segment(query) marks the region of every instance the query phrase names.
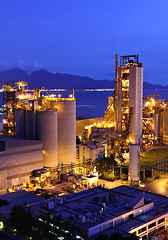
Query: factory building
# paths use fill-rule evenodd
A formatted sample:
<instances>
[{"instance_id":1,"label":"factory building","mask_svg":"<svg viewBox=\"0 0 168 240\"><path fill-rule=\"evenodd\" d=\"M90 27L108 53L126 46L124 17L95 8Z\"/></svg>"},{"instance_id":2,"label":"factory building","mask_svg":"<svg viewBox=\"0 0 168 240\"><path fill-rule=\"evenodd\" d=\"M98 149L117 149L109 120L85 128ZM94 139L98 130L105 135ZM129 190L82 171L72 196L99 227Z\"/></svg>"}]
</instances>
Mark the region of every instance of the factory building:
<instances>
[{"instance_id":1,"label":"factory building","mask_svg":"<svg viewBox=\"0 0 168 240\"><path fill-rule=\"evenodd\" d=\"M59 166L57 165L76 163L76 101L73 94L67 98L63 98L59 95L49 95L46 90L46 95L42 95L40 89L34 89L34 93L29 93L27 82L22 82L10 83L5 83L3 87L4 89L4 108L6 115L3 120L3 129L5 134L10 135L14 135L19 138L23 138L31 140L40 140L43 144L43 166L53 168Z\"/></svg>"},{"instance_id":2,"label":"factory building","mask_svg":"<svg viewBox=\"0 0 168 240\"><path fill-rule=\"evenodd\" d=\"M118 56L116 53L115 76L115 84L114 105L115 113L116 129L116 133L123 134L124 138L129 140L130 146L129 153L130 151L129 166L129 180L130 184L138 184L140 175L140 161L139 159L140 145L142 141L142 118L143 96L143 67L142 63L140 63L138 59L138 55L120 56L120 65L118 65Z\"/></svg>"},{"instance_id":3,"label":"factory building","mask_svg":"<svg viewBox=\"0 0 168 240\"><path fill-rule=\"evenodd\" d=\"M29 178L31 174L31 173L34 169L38 169L43 167L43 145L41 141L31 140L12 138L14 137L1 137L0 140L0 189L6 189L11 188L14 186L20 186L24 183L29 182Z\"/></svg>"},{"instance_id":4,"label":"factory building","mask_svg":"<svg viewBox=\"0 0 168 240\"><path fill-rule=\"evenodd\" d=\"M78 146L79 150L79 162L84 162L86 160L91 160L89 161L93 162L98 159L104 158L105 156L105 148L107 148L107 146L93 142L87 142L82 144L81 144Z\"/></svg>"},{"instance_id":5,"label":"factory building","mask_svg":"<svg viewBox=\"0 0 168 240\"><path fill-rule=\"evenodd\" d=\"M140 240L146 237L153 235L158 231L166 228L168 223L168 214L167 197L133 188L125 186L121 186L112 189L108 189L100 187L93 188L74 194L61 196L52 200L53 204L52 213L56 216L62 215L64 219L71 222L76 228L81 236L87 237L87 239L94 239L97 233L103 232L108 234L109 236L117 230L123 234L132 234L137 236Z\"/></svg>"}]
</instances>

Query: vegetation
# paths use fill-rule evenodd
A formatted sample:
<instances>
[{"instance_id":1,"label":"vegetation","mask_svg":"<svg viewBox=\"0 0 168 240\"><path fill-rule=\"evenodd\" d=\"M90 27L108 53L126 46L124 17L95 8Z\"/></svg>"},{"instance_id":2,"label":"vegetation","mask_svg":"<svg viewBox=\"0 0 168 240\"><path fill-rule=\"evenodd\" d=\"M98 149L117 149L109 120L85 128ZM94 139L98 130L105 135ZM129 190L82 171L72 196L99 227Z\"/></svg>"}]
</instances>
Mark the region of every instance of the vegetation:
<instances>
[{"instance_id":1,"label":"vegetation","mask_svg":"<svg viewBox=\"0 0 168 240\"><path fill-rule=\"evenodd\" d=\"M30 210L30 208L26 209L26 208L19 205L15 205L12 210L10 216L10 217L7 221L5 227L5 231L16 235L21 237L25 239L40 240L45 240L49 239L52 240L59 239L59 237L64 237L65 240L71 240L75 239L74 228L74 226L68 222L63 220L62 216L57 217L48 215L46 216L42 216L39 218L35 218Z\"/></svg>"},{"instance_id":2,"label":"vegetation","mask_svg":"<svg viewBox=\"0 0 168 240\"><path fill-rule=\"evenodd\" d=\"M100 178L108 180L114 180L116 179L114 171L114 166L117 166L117 160L116 162L115 157L112 153L109 157L105 158L99 159L97 163L96 168L99 174Z\"/></svg>"},{"instance_id":3,"label":"vegetation","mask_svg":"<svg viewBox=\"0 0 168 240\"><path fill-rule=\"evenodd\" d=\"M140 161L140 165L143 166L151 166L156 165L156 164L161 162L168 161L168 149L160 148L156 148L158 149L153 149L146 152L142 154L141 153Z\"/></svg>"},{"instance_id":4,"label":"vegetation","mask_svg":"<svg viewBox=\"0 0 168 240\"><path fill-rule=\"evenodd\" d=\"M0 197L0 207L4 206L9 204L10 203L6 200L2 200Z\"/></svg>"},{"instance_id":5,"label":"vegetation","mask_svg":"<svg viewBox=\"0 0 168 240\"><path fill-rule=\"evenodd\" d=\"M160 177L159 173L158 175L157 173L154 177L154 179L159 179Z\"/></svg>"},{"instance_id":6,"label":"vegetation","mask_svg":"<svg viewBox=\"0 0 168 240\"><path fill-rule=\"evenodd\" d=\"M124 180L128 180L128 175L124 173L121 175L121 180L126 181Z\"/></svg>"}]
</instances>

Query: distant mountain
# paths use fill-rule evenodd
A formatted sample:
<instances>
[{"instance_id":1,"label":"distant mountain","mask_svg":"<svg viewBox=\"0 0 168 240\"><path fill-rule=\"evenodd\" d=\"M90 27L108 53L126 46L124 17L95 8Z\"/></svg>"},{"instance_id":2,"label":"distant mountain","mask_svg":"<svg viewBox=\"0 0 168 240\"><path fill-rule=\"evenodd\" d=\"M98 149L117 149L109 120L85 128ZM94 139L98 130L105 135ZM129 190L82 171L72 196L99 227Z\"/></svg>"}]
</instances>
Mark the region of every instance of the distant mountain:
<instances>
[{"instance_id":1,"label":"distant mountain","mask_svg":"<svg viewBox=\"0 0 168 240\"><path fill-rule=\"evenodd\" d=\"M0 83L2 86L3 81L4 82L19 81L27 78L28 76L27 72L21 69L17 68L13 68L13 69L5 71L0 71Z\"/></svg>"},{"instance_id":2,"label":"distant mountain","mask_svg":"<svg viewBox=\"0 0 168 240\"><path fill-rule=\"evenodd\" d=\"M115 86L115 81L113 80L95 80L91 78L69 74L55 73L56 74L46 71L48 70L42 69L34 72L30 74L23 70L18 68L13 68L13 69L6 71L0 71L0 85L2 86L3 82L19 81L22 80L28 82L29 89L37 88L41 88L43 86L48 89L60 88L71 89L73 88L78 89L82 89L89 88L87 89L98 88L107 88L105 89L114 88ZM144 82L144 88L147 89L157 89L168 88L168 86L164 86L156 84L151 84L147 82Z\"/></svg>"}]
</instances>

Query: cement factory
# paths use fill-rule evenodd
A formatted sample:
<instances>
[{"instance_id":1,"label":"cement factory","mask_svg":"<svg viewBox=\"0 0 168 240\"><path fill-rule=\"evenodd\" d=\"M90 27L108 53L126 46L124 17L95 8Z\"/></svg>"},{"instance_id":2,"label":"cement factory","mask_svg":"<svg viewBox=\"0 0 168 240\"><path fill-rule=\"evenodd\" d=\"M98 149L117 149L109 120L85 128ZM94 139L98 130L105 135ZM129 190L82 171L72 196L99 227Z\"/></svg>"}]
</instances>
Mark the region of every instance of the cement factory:
<instances>
[{"instance_id":1,"label":"cement factory","mask_svg":"<svg viewBox=\"0 0 168 240\"><path fill-rule=\"evenodd\" d=\"M59 95L49 95L45 88L41 89L35 89L30 93L27 83L22 81L11 83L4 83L3 88L3 108L5 114L3 120L3 134L0 139L0 160L1 164L0 173L0 187L5 189L20 185L31 180L29 178L32 171L40 169L47 168L57 173L61 169L72 169L77 173L87 174L87 161L92 163L101 158L106 157L113 152L118 153L122 150L129 153L129 167L128 180L130 185L138 185L140 178L140 151L148 146L160 144L168 144L168 103L160 100L160 96L152 95L147 98L143 98L143 64L139 62L139 55L120 56L120 60L116 53L115 60L115 89L113 97L109 97L107 108L104 118L96 122L94 118L92 124L82 126L82 135L76 133L76 100L74 96L74 92L67 98L63 98ZM76 146L76 135L82 140L81 144Z\"/></svg>"},{"instance_id":2,"label":"cement factory","mask_svg":"<svg viewBox=\"0 0 168 240\"><path fill-rule=\"evenodd\" d=\"M0 188L9 188L14 185L18 185L29 181L30 172L36 169L39 169L44 167L53 168L63 164L74 164L76 161L76 101L73 94L68 97L70 98L61 98L61 96L49 95L47 92L46 96L41 95L41 90L35 89L31 95L28 91L28 87L27 82L22 82L10 83L5 83L3 87L4 89L4 109L7 117L3 119L3 126L4 136L0 139L2 148L0 161L2 161L0 173L1 183Z\"/></svg>"},{"instance_id":3,"label":"cement factory","mask_svg":"<svg viewBox=\"0 0 168 240\"><path fill-rule=\"evenodd\" d=\"M53 216L60 216L75 227L75 231L79 239L91 239L99 233L105 233L109 235L118 232L131 237L136 235L140 240L164 230L168 227L168 211L167 196L152 193L138 187L140 183L140 157L141 153L151 147L168 145L168 102L161 99L159 95L152 95L143 98L143 64L139 62L139 55L120 56L120 63L117 53L115 59L115 88L113 96L109 97L104 117L80 120L76 120L76 100L73 92L66 98L53 94L49 95L45 88L29 91L27 82L21 81L17 82L3 83L3 132L0 136L0 193L5 190L8 194L1 195L1 199L6 199L8 204L0 207L1 216L8 218L14 204L26 204L31 207L37 221L43 222L43 216L49 213ZM128 166L121 165L117 161L117 168L127 167L128 176L128 186L113 187L109 181L110 187L100 184L99 160L103 162L103 174L105 171L105 160L112 161L111 156L121 161L123 153L128 155ZM109 174L114 175L114 162L113 166L109 165ZM48 233L53 234L54 229L60 228L49 223L53 230ZM45 228L48 220L44 220ZM168 170L168 162L166 158L166 165ZM60 178L61 174L65 178Z\"/></svg>"},{"instance_id":4,"label":"cement factory","mask_svg":"<svg viewBox=\"0 0 168 240\"><path fill-rule=\"evenodd\" d=\"M143 64L139 62L139 55L120 56L120 64L118 55L116 53L115 60L115 88L113 97L109 97L108 100L107 110L103 119L93 122L85 127L81 137L87 146L87 142L99 140L101 138L107 142L109 152L105 153L108 155L111 151L117 155L121 152L129 152L129 167L128 176L129 184L134 186L139 184L140 176L140 151L145 150L152 146L167 145L168 131L167 121L168 111L168 103L161 99L160 95L151 95L148 97L143 97Z\"/></svg>"}]
</instances>

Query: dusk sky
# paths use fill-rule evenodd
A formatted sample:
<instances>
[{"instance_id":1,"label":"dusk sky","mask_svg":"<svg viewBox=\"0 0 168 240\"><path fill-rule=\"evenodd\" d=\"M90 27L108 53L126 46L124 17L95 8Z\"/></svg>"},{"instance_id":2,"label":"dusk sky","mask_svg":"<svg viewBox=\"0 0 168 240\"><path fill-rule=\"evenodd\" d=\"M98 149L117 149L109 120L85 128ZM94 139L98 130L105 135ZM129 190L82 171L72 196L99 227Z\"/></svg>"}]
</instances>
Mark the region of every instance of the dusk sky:
<instances>
[{"instance_id":1,"label":"dusk sky","mask_svg":"<svg viewBox=\"0 0 168 240\"><path fill-rule=\"evenodd\" d=\"M1 0L0 5L0 71L15 67L19 67L29 72L42 68L46 69L52 72L69 73L78 75L91 77L95 79L114 79L114 71L115 53L122 55L139 54L139 59L144 65L144 80L153 83L159 83L164 85L168 85L168 0L143 0L139 1L131 0L124 1L102 0L12 0Z\"/></svg>"}]
</instances>

